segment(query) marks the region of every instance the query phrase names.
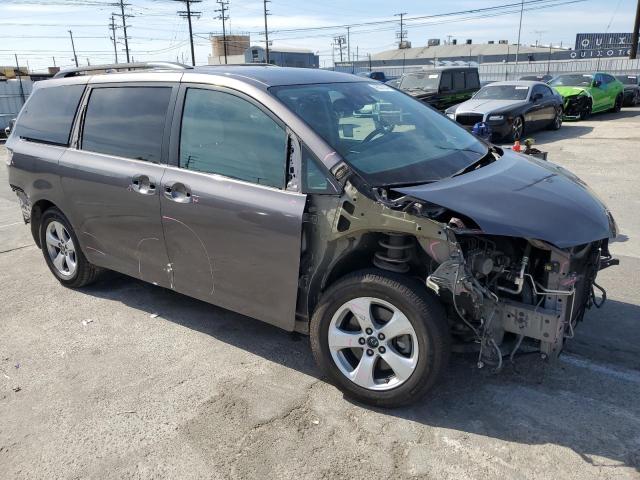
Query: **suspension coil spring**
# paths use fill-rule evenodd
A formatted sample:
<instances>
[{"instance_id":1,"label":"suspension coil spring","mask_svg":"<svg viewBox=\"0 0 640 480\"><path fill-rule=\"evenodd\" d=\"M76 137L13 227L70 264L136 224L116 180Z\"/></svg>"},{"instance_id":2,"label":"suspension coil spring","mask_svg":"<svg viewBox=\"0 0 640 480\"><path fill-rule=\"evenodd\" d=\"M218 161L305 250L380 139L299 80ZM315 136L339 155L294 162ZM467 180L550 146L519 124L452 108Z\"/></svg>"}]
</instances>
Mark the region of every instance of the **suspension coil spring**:
<instances>
[{"instance_id":1,"label":"suspension coil spring","mask_svg":"<svg viewBox=\"0 0 640 480\"><path fill-rule=\"evenodd\" d=\"M399 273L405 273L410 270L409 263L411 256L410 250L413 248L412 238L407 235L395 233L390 233L383 239L379 240L379 245L385 249L384 251L376 252L373 261L374 265L379 268Z\"/></svg>"}]
</instances>

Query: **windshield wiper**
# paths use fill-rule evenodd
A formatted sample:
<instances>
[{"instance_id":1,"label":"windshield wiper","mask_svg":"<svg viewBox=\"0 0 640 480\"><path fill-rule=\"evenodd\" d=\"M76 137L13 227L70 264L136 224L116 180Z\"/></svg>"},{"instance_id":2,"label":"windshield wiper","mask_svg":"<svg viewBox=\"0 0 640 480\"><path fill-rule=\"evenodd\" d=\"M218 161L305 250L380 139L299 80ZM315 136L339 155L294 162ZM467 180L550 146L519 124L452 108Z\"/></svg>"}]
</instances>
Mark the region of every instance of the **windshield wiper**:
<instances>
[{"instance_id":1,"label":"windshield wiper","mask_svg":"<svg viewBox=\"0 0 640 480\"><path fill-rule=\"evenodd\" d=\"M477 160L450 176L452 178L472 171L487 165L498 159L493 155L494 151L492 149L488 149L486 154Z\"/></svg>"}]
</instances>

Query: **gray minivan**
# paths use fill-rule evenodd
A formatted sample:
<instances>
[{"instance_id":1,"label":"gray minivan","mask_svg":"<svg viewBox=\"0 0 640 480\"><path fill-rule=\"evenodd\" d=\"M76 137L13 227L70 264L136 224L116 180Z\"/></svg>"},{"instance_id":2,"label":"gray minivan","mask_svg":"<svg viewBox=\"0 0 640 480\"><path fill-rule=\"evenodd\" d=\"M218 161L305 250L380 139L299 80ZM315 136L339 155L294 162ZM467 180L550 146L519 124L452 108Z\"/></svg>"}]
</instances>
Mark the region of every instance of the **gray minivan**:
<instances>
[{"instance_id":1,"label":"gray minivan","mask_svg":"<svg viewBox=\"0 0 640 480\"><path fill-rule=\"evenodd\" d=\"M561 167L486 144L427 105L387 85L357 76L321 70L254 66L187 67L169 64L152 69L120 72L122 64L101 75L77 68L59 73L55 79L38 82L7 141L10 186L18 195L24 216L51 272L64 285L75 288L90 284L104 269L114 270L293 331L309 334L313 353L324 374L348 395L366 403L390 407L414 401L433 387L443 374L453 344L475 344L479 364L499 370L505 356L534 350L553 360L589 307L600 302L595 293L597 271L617 263L607 248L618 230L609 211L582 181Z\"/></svg>"}]
</instances>

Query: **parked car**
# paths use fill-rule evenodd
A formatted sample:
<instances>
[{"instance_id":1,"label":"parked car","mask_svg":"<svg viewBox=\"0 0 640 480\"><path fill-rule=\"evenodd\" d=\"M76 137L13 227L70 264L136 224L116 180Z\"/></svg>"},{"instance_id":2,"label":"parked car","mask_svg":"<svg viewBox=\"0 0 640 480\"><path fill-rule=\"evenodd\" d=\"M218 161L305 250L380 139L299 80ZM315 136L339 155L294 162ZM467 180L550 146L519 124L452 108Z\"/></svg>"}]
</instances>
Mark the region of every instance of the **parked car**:
<instances>
[{"instance_id":1,"label":"parked car","mask_svg":"<svg viewBox=\"0 0 640 480\"><path fill-rule=\"evenodd\" d=\"M357 74L357 75L375 80L379 81L384 83L390 80L392 80L392 78L387 77L383 71L372 71L368 72L361 72Z\"/></svg>"},{"instance_id":2,"label":"parked car","mask_svg":"<svg viewBox=\"0 0 640 480\"><path fill-rule=\"evenodd\" d=\"M399 88L400 83L401 81L401 77L398 77L391 80L384 82L385 84L390 86L394 88Z\"/></svg>"},{"instance_id":3,"label":"parked car","mask_svg":"<svg viewBox=\"0 0 640 480\"><path fill-rule=\"evenodd\" d=\"M623 104L623 86L621 82L607 73L595 72L597 73L577 73L563 74L556 77L548 83L564 98L564 118L585 120L593 113L608 111L616 112L620 110Z\"/></svg>"},{"instance_id":4,"label":"parked car","mask_svg":"<svg viewBox=\"0 0 640 480\"><path fill-rule=\"evenodd\" d=\"M553 76L549 74L537 74L533 75L529 75L523 76L518 80L525 81L536 81L546 83L553 79Z\"/></svg>"},{"instance_id":5,"label":"parked car","mask_svg":"<svg viewBox=\"0 0 640 480\"><path fill-rule=\"evenodd\" d=\"M4 128L5 137L8 137L10 134L15 124L16 120L15 118L14 118L10 120L9 123L5 129Z\"/></svg>"},{"instance_id":6,"label":"parked car","mask_svg":"<svg viewBox=\"0 0 640 480\"><path fill-rule=\"evenodd\" d=\"M478 69L470 67L447 67L429 70L407 73L402 76L399 88L407 93L439 110L444 111L449 107L467 100L480 88Z\"/></svg>"},{"instance_id":7,"label":"parked car","mask_svg":"<svg viewBox=\"0 0 640 480\"><path fill-rule=\"evenodd\" d=\"M616 263L607 246L618 230L609 210L579 179L561 167L486 144L428 106L384 84L346 74L322 70L255 66L188 67L166 64L162 69L90 76L92 66L60 72L53 80L37 82L8 140L8 179L49 269L62 285L73 288L87 286L107 268L289 330L309 334L313 353L322 373L352 398L386 408L417 400L442 378L453 342L481 345L478 360L499 370L504 354L515 355L525 336L547 357L555 359L594 299L594 286L598 270Z\"/></svg>"},{"instance_id":8,"label":"parked car","mask_svg":"<svg viewBox=\"0 0 640 480\"><path fill-rule=\"evenodd\" d=\"M616 78L623 84L624 104L626 106L635 106L640 104L640 77L637 75L617 75Z\"/></svg>"},{"instance_id":9,"label":"parked car","mask_svg":"<svg viewBox=\"0 0 640 480\"><path fill-rule=\"evenodd\" d=\"M544 83L528 81L505 81L496 82L482 88L469 100L446 110L446 115L470 130L477 122L484 122L490 127L493 140L518 140L525 134L543 128L556 130L561 128L563 115L563 98Z\"/></svg>"}]
</instances>

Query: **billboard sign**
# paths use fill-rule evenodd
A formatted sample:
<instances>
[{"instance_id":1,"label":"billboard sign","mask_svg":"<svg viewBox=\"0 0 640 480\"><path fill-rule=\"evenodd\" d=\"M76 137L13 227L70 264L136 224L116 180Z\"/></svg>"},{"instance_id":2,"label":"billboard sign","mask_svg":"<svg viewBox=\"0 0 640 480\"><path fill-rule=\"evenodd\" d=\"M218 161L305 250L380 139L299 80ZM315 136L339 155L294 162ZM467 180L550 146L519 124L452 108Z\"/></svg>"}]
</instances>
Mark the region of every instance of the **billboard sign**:
<instances>
[{"instance_id":1,"label":"billboard sign","mask_svg":"<svg viewBox=\"0 0 640 480\"><path fill-rule=\"evenodd\" d=\"M575 51L570 54L571 58L580 58L613 57L627 56L631 47L632 33L580 33L576 35L575 47Z\"/></svg>"}]
</instances>

